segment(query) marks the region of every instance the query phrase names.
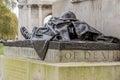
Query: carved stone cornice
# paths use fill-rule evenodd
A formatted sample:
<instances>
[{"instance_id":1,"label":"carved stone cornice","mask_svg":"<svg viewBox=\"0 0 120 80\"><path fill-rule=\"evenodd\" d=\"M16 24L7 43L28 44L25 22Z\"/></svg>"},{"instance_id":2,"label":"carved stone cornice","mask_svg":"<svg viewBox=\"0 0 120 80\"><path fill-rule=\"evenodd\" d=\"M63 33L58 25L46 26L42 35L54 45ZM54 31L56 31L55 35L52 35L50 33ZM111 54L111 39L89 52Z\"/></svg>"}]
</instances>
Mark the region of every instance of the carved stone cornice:
<instances>
[{"instance_id":1,"label":"carved stone cornice","mask_svg":"<svg viewBox=\"0 0 120 80\"><path fill-rule=\"evenodd\" d=\"M89 1L87 0L71 0L72 3L79 3L85 1Z\"/></svg>"},{"instance_id":2,"label":"carved stone cornice","mask_svg":"<svg viewBox=\"0 0 120 80\"><path fill-rule=\"evenodd\" d=\"M27 5L27 8L31 8L32 5Z\"/></svg>"},{"instance_id":3,"label":"carved stone cornice","mask_svg":"<svg viewBox=\"0 0 120 80\"><path fill-rule=\"evenodd\" d=\"M24 5L18 5L18 8L21 9L22 9Z\"/></svg>"}]
</instances>

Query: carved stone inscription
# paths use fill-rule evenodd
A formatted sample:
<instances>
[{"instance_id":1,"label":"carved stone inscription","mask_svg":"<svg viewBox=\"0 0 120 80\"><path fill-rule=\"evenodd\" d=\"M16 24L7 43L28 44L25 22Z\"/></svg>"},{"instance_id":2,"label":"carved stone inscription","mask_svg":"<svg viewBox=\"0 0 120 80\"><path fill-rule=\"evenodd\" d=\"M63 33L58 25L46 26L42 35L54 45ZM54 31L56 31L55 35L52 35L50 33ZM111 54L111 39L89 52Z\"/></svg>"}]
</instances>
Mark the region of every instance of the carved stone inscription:
<instances>
[{"instance_id":1,"label":"carved stone inscription","mask_svg":"<svg viewBox=\"0 0 120 80\"><path fill-rule=\"evenodd\" d=\"M120 59L120 51L79 51L75 50L77 51L62 51L61 61L119 61Z\"/></svg>"},{"instance_id":2,"label":"carved stone inscription","mask_svg":"<svg viewBox=\"0 0 120 80\"><path fill-rule=\"evenodd\" d=\"M5 51L4 49L5 53L4 51L5 56L19 57L27 58L40 59L39 57L33 48L19 47L6 47L8 46L4 47Z\"/></svg>"}]
</instances>

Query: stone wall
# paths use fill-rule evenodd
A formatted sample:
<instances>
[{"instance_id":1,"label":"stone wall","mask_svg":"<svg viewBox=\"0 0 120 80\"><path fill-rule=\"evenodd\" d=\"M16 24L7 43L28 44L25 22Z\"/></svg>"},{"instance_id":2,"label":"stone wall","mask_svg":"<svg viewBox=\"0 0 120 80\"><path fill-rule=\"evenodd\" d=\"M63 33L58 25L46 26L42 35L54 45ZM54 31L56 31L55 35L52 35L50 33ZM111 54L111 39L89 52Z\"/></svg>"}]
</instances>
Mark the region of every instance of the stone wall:
<instances>
[{"instance_id":1,"label":"stone wall","mask_svg":"<svg viewBox=\"0 0 120 80\"><path fill-rule=\"evenodd\" d=\"M4 80L119 80L120 78L120 63L118 62L105 62L107 63L101 62L89 63L85 62L79 63L48 63L35 60L19 58L8 57L4 57Z\"/></svg>"},{"instance_id":2,"label":"stone wall","mask_svg":"<svg viewBox=\"0 0 120 80\"><path fill-rule=\"evenodd\" d=\"M81 3L80 1L79 3L80 0L58 0L54 3L53 8L53 15L56 16L60 16L61 13L65 11L73 11L76 15L79 20L87 22L88 24L94 27L98 30L104 33L105 35L119 37L120 39L120 26L119 28L120 24L120 11L119 13L120 9L120 0L81 0ZM77 1L79 2L77 3L73 3L70 1Z\"/></svg>"}]
</instances>

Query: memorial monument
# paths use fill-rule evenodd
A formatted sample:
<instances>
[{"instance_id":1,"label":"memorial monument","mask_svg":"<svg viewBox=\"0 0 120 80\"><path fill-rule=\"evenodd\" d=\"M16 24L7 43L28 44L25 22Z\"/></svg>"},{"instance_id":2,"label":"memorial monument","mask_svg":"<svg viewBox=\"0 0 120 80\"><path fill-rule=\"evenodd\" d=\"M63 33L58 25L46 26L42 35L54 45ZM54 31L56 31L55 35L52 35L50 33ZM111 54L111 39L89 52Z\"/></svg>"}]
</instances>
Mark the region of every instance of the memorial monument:
<instances>
[{"instance_id":1,"label":"memorial monument","mask_svg":"<svg viewBox=\"0 0 120 80\"><path fill-rule=\"evenodd\" d=\"M30 39L31 41L31 45L33 45L33 47L36 51L41 59L44 60L45 56L46 56L47 50L49 46L49 42L52 41L62 41L60 42L64 41L72 43L69 41L77 41L75 42L82 41L91 41L96 42L100 41L112 43L116 43L120 44L120 39L110 36L104 36L104 34L103 34L97 30L90 26L86 23L85 22L81 22L77 19L75 14L73 12L69 11L66 11L68 12L64 12L60 17L53 17L47 22L43 28L39 28L35 27L33 28L32 33L29 33L27 29L25 27L21 27L21 29L20 30L22 34L26 39ZM43 45L40 45L36 47L37 44L34 43L37 42L33 40L44 40ZM39 49L37 48L42 47Z\"/></svg>"},{"instance_id":2,"label":"memorial monument","mask_svg":"<svg viewBox=\"0 0 120 80\"><path fill-rule=\"evenodd\" d=\"M99 29L95 28L95 26L92 27L85 22L82 22L78 20L79 18L74 15L78 13L74 14L71 9L71 11L65 10L68 11L64 13L60 16L54 17L50 19L46 25L42 28L34 27L32 31L27 30L27 26L23 27L21 27L21 31L22 35L26 38L26 40L22 40L14 41L4 42L4 80L119 80L120 78L120 47L119 38L104 35L101 30L99 32ZM76 4L76 2L81 2L88 1L87 5L91 0L58 0L56 3L63 1L68 1L72 4ZM53 10L55 10L55 6L56 4L53 5ZM61 8L58 12L63 10ZM66 9L69 7L63 7ZM57 11L56 13L52 13L57 15ZM56 7L57 10L59 8L57 7Z\"/></svg>"},{"instance_id":3,"label":"memorial monument","mask_svg":"<svg viewBox=\"0 0 120 80\"><path fill-rule=\"evenodd\" d=\"M120 48L119 39L114 37L108 37L103 35L103 34L87 24L88 23L78 21L75 16L73 12L67 11L69 12L66 12L58 18L51 18L49 22L48 21L49 25L47 23L44 28L34 28L32 33L29 33L25 27L21 27L21 31L26 40L21 40L9 42L4 42L5 49L4 56L4 80L74 80L91 80L89 79L96 80L119 80L120 70L120 62L119 64L120 58ZM51 25L55 25L56 22L56 26L48 26ZM75 23L73 24L71 26L71 23ZM62 24L65 23L64 25Z\"/></svg>"}]
</instances>

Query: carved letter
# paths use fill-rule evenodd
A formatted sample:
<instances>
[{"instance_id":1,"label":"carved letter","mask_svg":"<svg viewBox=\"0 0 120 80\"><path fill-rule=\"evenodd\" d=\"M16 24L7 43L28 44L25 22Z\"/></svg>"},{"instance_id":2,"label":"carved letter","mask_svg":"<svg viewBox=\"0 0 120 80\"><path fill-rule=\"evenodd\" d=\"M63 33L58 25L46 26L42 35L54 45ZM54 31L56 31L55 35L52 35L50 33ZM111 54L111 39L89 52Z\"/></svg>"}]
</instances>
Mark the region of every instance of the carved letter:
<instances>
[{"instance_id":1,"label":"carved letter","mask_svg":"<svg viewBox=\"0 0 120 80\"><path fill-rule=\"evenodd\" d=\"M65 55L65 59L70 60L72 58L72 54L70 53L66 53Z\"/></svg>"},{"instance_id":2,"label":"carved letter","mask_svg":"<svg viewBox=\"0 0 120 80\"><path fill-rule=\"evenodd\" d=\"M86 54L84 56L85 60L89 60L91 56L91 53L87 51L83 52Z\"/></svg>"}]
</instances>

